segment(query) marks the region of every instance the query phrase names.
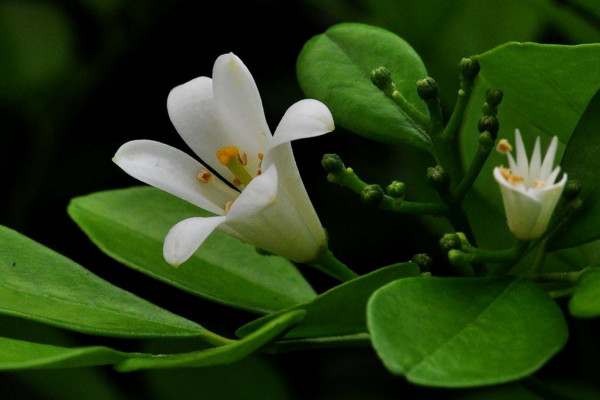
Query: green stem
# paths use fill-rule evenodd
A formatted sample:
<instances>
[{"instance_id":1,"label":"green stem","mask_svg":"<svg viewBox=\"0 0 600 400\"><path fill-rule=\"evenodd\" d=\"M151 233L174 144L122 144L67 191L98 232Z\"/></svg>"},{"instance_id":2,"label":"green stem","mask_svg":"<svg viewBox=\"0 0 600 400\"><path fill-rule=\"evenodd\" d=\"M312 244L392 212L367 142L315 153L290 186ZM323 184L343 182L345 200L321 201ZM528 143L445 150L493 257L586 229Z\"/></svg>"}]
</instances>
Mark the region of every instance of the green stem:
<instances>
[{"instance_id":1,"label":"green stem","mask_svg":"<svg viewBox=\"0 0 600 400\"><path fill-rule=\"evenodd\" d=\"M443 124L443 117L442 113L441 104L439 98L435 97L434 99L428 100L425 102L428 108L430 116L430 128L429 132L431 136L440 135L444 129Z\"/></svg>"},{"instance_id":2,"label":"green stem","mask_svg":"<svg viewBox=\"0 0 600 400\"><path fill-rule=\"evenodd\" d=\"M558 289L549 291L548 294L549 295L554 299L564 297L568 297L572 296L576 289L576 287L568 287L570 288Z\"/></svg>"},{"instance_id":3,"label":"green stem","mask_svg":"<svg viewBox=\"0 0 600 400\"><path fill-rule=\"evenodd\" d=\"M469 84L463 84L461 88L458 92L458 97L452 114L448 123L444 129L442 135L449 138L453 138L456 137L459 128L462 123L463 117L471 95L472 91L472 82Z\"/></svg>"},{"instance_id":4,"label":"green stem","mask_svg":"<svg viewBox=\"0 0 600 400\"><path fill-rule=\"evenodd\" d=\"M305 350L329 348L362 347L370 347L371 343L369 335L366 333L358 333L358 334L312 338L277 341L268 347L267 351L274 353L282 353Z\"/></svg>"},{"instance_id":5,"label":"green stem","mask_svg":"<svg viewBox=\"0 0 600 400\"><path fill-rule=\"evenodd\" d=\"M429 119L410 103L406 99L398 90L394 90L389 96L399 108L409 116L413 120L423 127L428 127L430 122Z\"/></svg>"},{"instance_id":6,"label":"green stem","mask_svg":"<svg viewBox=\"0 0 600 400\"><path fill-rule=\"evenodd\" d=\"M461 204L467 192L472 186L479 175L491 151L491 147L479 145L478 149L463 178L455 189L454 194L455 201L459 204Z\"/></svg>"},{"instance_id":7,"label":"green stem","mask_svg":"<svg viewBox=\"0 0 600 400\"><path fill-rule=\"evenodd\" d=\"M232 343L236 341L235 340L229 339L207 330L205 330L202 336L202 337L206 342L215 346L215 347L219 347L227 345Z\"/></svg>"},{"instance_id":8,"label":"green stem","mask_svg":"<svg viewBox=\"0 0 600 400\"><path fill-rule=\"evenodd\" d=\"M342 282L348 281L358 277L359 275L353 271L347 266L336 258L333 254L327 247L323 247L320 252L316 260L308 263L308 265L312 266L334 278L339 280Z\"/></svg>"},{"instance_id":9,"label":"green stem","mask_svg":"<svg viewBox=\"0 0 600 400\"><path fill-rule=\"evenodd\" d=\"M543 240L539 246L537 251L535 260L531 269L531 273L535 274L542 270L546 258L547 252L546 245L547 247L547 241Z\"/></svg>"},{"instance_id":10,"label":"green stem","mask_svg":"<svg viewBox=\"0 0 600 400\"><path fill-rule=\"evenodd\" d=\"M386 195L379 207L386 210L405 214L432 215L446 215L448 211L448 206L442 203L424 202L413 202L396 199Z\"/></svg>"},{"instance_id":11,"label":"green stem","mask_svg":"<svg viewBox=\"0 0 600 400\"><path fill-rule=\"evenodd\" d=\"M476 249L476 259L482 262L503 263L492 269L492 275L506 275L514 265L527 253L530 242L526 241L518 240L516 244L512 248L501 250L490 250Z\"/></svg>"},{"instance_id":12,"label":"green stem","mask_svg":"<svg viewBox=\"0 0 600 400\"><path fill-rule=\"evenodd\" d=\"M590 268L585 268L578 271L561 272L539 273L534 273L522 276L528 278L538 281L536 282L564 282L574 284L578 283L581 275Z\"/></svg>"}]
</instances>

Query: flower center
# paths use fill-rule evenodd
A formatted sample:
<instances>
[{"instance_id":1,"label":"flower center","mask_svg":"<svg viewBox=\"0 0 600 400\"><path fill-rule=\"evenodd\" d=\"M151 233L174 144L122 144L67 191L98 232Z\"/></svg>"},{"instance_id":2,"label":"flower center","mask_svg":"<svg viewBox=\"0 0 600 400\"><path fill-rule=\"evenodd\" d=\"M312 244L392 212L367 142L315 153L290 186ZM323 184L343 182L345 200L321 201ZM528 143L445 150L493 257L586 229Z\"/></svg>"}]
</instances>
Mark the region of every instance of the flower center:
<instances>
[{"instance_id":1,"label":"flower center","mask_svg":"<svg viewBox=\"0 0 600 400\"><path fill-rule=\"evenodd\" d=\"M245 167L247 163L247 155L234 146L227 146L218 150L216 155L220 163L228 168L233 173L234 177L233 183L238 186L241 185L247 186L253 178L248 172Z\"/></svg>"}]
</instances>

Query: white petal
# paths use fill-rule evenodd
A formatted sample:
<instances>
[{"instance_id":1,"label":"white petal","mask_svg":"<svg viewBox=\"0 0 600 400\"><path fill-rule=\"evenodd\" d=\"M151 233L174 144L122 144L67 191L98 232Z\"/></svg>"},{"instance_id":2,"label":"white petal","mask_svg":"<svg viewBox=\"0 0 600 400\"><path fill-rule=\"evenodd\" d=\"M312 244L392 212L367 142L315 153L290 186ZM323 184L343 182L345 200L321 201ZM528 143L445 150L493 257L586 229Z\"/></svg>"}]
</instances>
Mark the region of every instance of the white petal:
<instances>
[{"instance_id":1,"label":"white petal","mask_svg":"<svg viewBox=\"0 0 600 400\"><path fill-rule=\"evenodd\" d=\"M509 152L506 153L508 160L509 164L509 168L511 171L511 173L519 175L517 172L519 168L518 167L511 153Z\"/></svg>"},{"instance_id":2,"label":"white petal","mask_svg":"<svg viewBox=\"0 0 600 400\"><path fill-rule=\"evenodd\" d=\"M561 169L560 166L557 166L552 172L547 179L546 182L547 185L553 185L560 172ZM564 181L564 176L563 179Z\"/></svg>"},{"instance_id":3,"label":"white petal","mask_svg":"<svg viewBox=\"0 0 600 400\"><path fill-rule=\"evenodd\" d=\"M334 122L330 111L324 104L319 101L311 99L306 99L293 104L286 112L279 124L269 145L269 148L273 148L283 143L290 142L294 140L319 136L334 130Z\"/></svg>"},{"instance_id":4,"label":"white petal","mask_svg":"<svg viewBox=\"0 0 600 400\"><path fill-rule=\"evenodd\" d=\"M170 146L158 142L147 140L137 140L126 143L120 147L113 159L115 163L131 176L143 182L156 187L183 199L191 203L216 214L224 214L224 205L238 197L239 193L226 185L217 178L213 182L202 183L197 180L198 171L205 168L202 164L183 152Z\"/></svg>"},{"instance_id":5,"label":"white petal","mask_svg":"<svg viewBox=\"0 0 600 400\"><path fill-rule=\"evenodd\" d=\"M271 135L265 117L261 99L255 82L249 71L240 59L232 53L219 56L215 62L213 70L213 81L214 99L217 115L230 141L229 146L235 146L247 154L248 158L247 168L252 175L258 168L258 154L266 152Z\"/></svg>"},{"instance_id":6,"label":"white petal","mask_svg":"<svg viewBox=\"0 0 600 400\"><path fill-rule=\"evenodd\" d=\"M531 234L532 238L536 238L540 236L545 232L550 221L555 208L559 200L565 184L566 184L567 178L566 174L563 174L561 181L554 185L542 189L536 190L536 194L542 204L542 208L538 216L538 219L534 228Z\"/></svg>"},{"instance_id":7,"label":"white petal","mask_svg":"<svg viewBox=\"0 0 600 400\"><path fill-rule=\"evenodd\" d=\"M250 183L242 192L238 198L233 204L228 214L228 221L242 220L252 216L258 213L269 205L275 202L278 189L278 185L277 172L275 168L269 168L261 175L254 178Z\"/></svg>"},{"instance_id":8,"label":"white petal","mask_svg":"<svg viewBox=\"0 0 600 400\"><path fill-rule=\"evenodd\" d=\"M529 181L527 182L527 186L532 186L533 180L538 179L536 180L541 180L540 176L541 162L540 136L536 138L534 149L529 165Z\"/></svg>"},{"instance_id":9,"label":"white petal","mask_svg":"<svg viewBox=\"0 0 600 400\"><path fill-rule=\"evenodd\" d=\"M213 84L212 79L205 77L199 77L172 89L167 100L167 107L170 119L177 131L189 147L206 163L212 167L227 180L233 179L233 174L217 160L216 153L220 148L231 145L233 138L228 137L216 116L213 95Z\"/></svg>"},{"instance_id":10,"label":"white petal","mask_svg":"<svg viewBox=\"0 0 600 400\"><path fill-rule=\"evenodd\" d=\"M511 172L515 175L523 176L525 182L528 182L529 176L529 169L527 155L523 141L519 130L517 129L515 130L516 146L516 158L517 170Z\"/></svg>"},{"instance_id":11,"label":"white petal","mask_svg":"<svg viewBox=\"0 0 600 400\"><path fill-rule=\"evenodd\" d=\"M556 154L558 142L558 139L555 135L552 139L544 158L541 168L540 173L540 179L544 181L549 181L548 177L550 174L554 163L554 159Z\"/></svg>"},{"instance_id":12,"label":"white petal","mask_svg":"<svg viewBox=\"0 0 600 400\"><path fill-rule=\"evenodd\" d=\"M175 267L177 267L190 258L209 235L213 231L226 220L225 216L203 218L201 217L188 218L178 223L170 229L165 239L163 250L163 255L166 261Z\"/></svg>"}]
</instances>

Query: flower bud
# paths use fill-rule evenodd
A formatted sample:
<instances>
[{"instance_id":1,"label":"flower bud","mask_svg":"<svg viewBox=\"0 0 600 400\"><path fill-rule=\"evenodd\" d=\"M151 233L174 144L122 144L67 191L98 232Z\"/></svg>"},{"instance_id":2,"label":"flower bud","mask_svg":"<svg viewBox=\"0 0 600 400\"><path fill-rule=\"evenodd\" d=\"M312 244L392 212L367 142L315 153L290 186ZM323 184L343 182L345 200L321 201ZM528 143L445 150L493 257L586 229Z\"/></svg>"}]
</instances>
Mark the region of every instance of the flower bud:
<instances>
[{"instance_id":1,"label":"flower bud","mask_svg":"<svg viewBox=\"0 0 600 400\"><path fill-rule=\"evenodd\" d=\"M465 253L460 250L456 249L453 249L448 252L448 259L452 265L459 266L464 264L468 262L469 261L469 257Z\"/></svg>"},{"instance_id":2,"label":"flower bud","mask_svg":"<svg viewBox=\"0 0 600 400\"><path fill-rule=\"evenodd\" d=\"M381 186L377 184L366 185L361 194L361 198L364 203L368 205L379 205L383 200L384 196L384 192Z\"/></svg>"},{"instance_id":3,"label":"flower bud","mask_svg":"<svg viewBox=\"0 0 600 400\"><path fill-rule=\"evenodd\" d=\"M573 179L569 179L566 184L563 191L562 196L567 200L573 200L578 197L581 192L582 188L582 187L581 183L577 180Z\"/></svg>"},{"instance_id":4,"label":"flower bud","mask_svg":"<svg viewBox=\"0 0 600 400\"><path fill-rule=\"evenodd\" d=\"M413 262L418 265L421 270L430 270L433 263L432 259L428 254L424 253L420 253L415 255L414 255L411 260Z\"/></svg>"},{"instance_id":5,"label":"flower bud","mask_svg":"<svg viewBox=\"0 0 600 400\"><path fill-rule=\"evenodd\" d=\"M441 238L439 242L440 246L444 251L448 251L454 249L460 249L461 247L461 241L459 236L455 233L449 233L447 234L446 234Z\"/></svg>"},{"instance_id":6,"label":"flower bud","mask_svg":"<svg viewBox=\"0 0 600 400\"><path fill-rule=\"evenodd\" d=\"M388 69L383 66L375 69L371 72L371 80L373 84L381 90L385 90L393 85L391 73Z\"/></svg>"},{"instance_id":7,"label":"flower bud","mask_svg":"<svg viewBox=\"0 0 600 400\"><path fill-rule=\"evenodd\" d=\"M482 149L486 151L491 150L491 149L494 145L495 141L490 132L484 131L479 135L478 140L479 143Z\"/></svg>"},{"instance_id":8,"label":"flower bud","mask_svg":"<svg viewBox=\"0 0 600 400\"><path fill-rule=\"evenodd\" d=\"M402 182L397 181L393 181L390 185L387 186L386 190L386 194L395 199L404 197L406 192L406 185Z\"/></svg>"},{"instance_id":9,"label":"flower bud","mask_svg":"<svg viewBox=\"0 0 600 400\"><path fill-rule=\"evenodd\" d=\"M498 111L497 107L493 106L486 102L485 102L482 107L482 111L485 116L493 116L495 117L497 115Z\"/></svg>"},{"instance_id":10,"label":"flower bud","mask_svg":"<svg viewBox=\"0 0 600 400\"><path fill-rule=\"evenodd\" d=\"M464 58L459 62L458 67L461 78L469 80L473 80L478 74L480 70L480 65L476 59Z\"/></svg>"},{"instance_id":11,"label":"flower bud","mask_svg":"<svg viewBox=\"0 0 600 400\"><path fill-rule=\"evenodd\" d=\"M429 184L433 187L437 189L447 189L450 184L450 177L440 165L435 166L427 168L427 179Z\"/></svg>"},{"instance_id":12,"label":"flower bud","mask_svg":"<svg viewBox=\"0 0 600 400\"><path fill-rule=\"evenodd\" d=\"M322 165L327 172L332 173L338 173L346 168L341 158L336 154L325 154L322 159Z\"/></svg>"},{"instance_id":13,"label":"flower bud","mask_svg":"<svg viewBox=\"0 0 600 400\"><path fill-rule=\"evenodd\" d=\"M478 122L478 129L481 134L486 131L489 132L494 139L496 138L499 128L499 123L496 117L489 115L487 115L480 118Z\"/></svg>"},{"instance_id":14,"label":"flower bud","mask_svg":"<svg viewBox=\"0 0 600 400\"><path fill-rule=\"evenodd\" d=\"M417 92L420 98L426 101L429 100L436 99L438 96L438 84L434 79L430 77L425 77L427 78L417 81Z\"/></svg>"},{"instance_id":15,"label":"flower bud","mask_svg":"<svg viewBox=\"0 0 600 400\"><path fill-rule=\"evenodd\" d=\"M492 89L487 89L485 95L486 102L490 104L491 106L496 107L500 104L503 98L503 92L498 89L494 89L490 88Z\"/></svg>"}]
</instances>

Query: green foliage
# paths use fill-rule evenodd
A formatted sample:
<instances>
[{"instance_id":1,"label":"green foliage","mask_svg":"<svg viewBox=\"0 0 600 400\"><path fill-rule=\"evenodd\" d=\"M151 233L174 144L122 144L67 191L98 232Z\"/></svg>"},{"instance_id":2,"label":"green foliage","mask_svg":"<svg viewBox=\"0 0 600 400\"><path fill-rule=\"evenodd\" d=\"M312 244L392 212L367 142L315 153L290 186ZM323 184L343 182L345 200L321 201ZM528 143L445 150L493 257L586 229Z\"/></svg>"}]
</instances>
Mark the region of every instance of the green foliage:
<instances>
[{"instance_id":1,"label":"green foliage","mask_svg":"<svg viewBox=\"0 0 600 400\"><path fill-rule=\"evenodd\" d=\"M394 282L379 289L370 300L367 309L367 321L374 347L388 369L395 374L403 375L411 382L427 385L446 387L462 387L486 385L504 382L524 377L538 369L552 356L564 346L568 335L567 327L561 311L548 295L534 282L513 277L494 278L410 278Z\"/></svg>"},{"instance_id":2,"label":"green foliage","mask_svg":"<svg viewBox=\"0 0 600 400\"><path fill-rule=\"evenodd\" d=\"M397 105L371 82L371 72L382 66L390 71L395 87L415 110L423 114L428 114L425 105L418 97L416 90L416 81L425 77L427 73L423 63L415 52L404 40L384 29L366 25L346 23L337 25L307 42L298 58L297 67L298 80L307 97L318 99L328 105L337 124L368 138L391 144L405 144L426 149L430 141L424 127L408 113Z\"/></svg>"},{"instance_id":3,"label":"green foliage","mask_svg":"<svg viewBox=\"0 0 600 400\"><path fill-rule=\"evenodd\" d=\"M418 275L420 271L416 264L410 262L397 264L376 270L370 273L337 286L322 294L309 303L292 308L291 310L306 310L306 317L284 335L286 339L343 335L366 332L365 310L367 301L374 291L385 284L398 279ZM280 314L270 314L241 327L236 333L243 338Z\"/></svg>"},{"instance_id":4,"label":"green foliage","mask_svg":"<svg viewBox=\"0 0 600 400\"><path fill-rule=\"evenodd\" d=\"M0 226L0 242L4 245L0 254L0 313L24 318L80 332L99 335L137 338L160 337L183 337L204 336L212 334L199 325L160 308L95 276L74 262L8 228Z\"/></svg>"},{"instance_id":5,"label":"green foliage","mask_svg":"<svg viewBox=\"0 0 600 400\"><path fill-rule=\"evenodd\" d=\"M164 261L162 251L164 238L171 227L183 219L194 216L209 216L209 213L180 199L150 187L139 187L98 193L73 199L68 209L70 215L100 249L112 257L134 269L193 294L231 306L262 313L280 310L311 300L317 296L292 263L282 257L259 255L253 247L221 232L213 233L190 260L176 270Z\"/></svg>"},{"instance_id":6,"label":"green foliage","mask_svg":"<svg viewBox=\"0 0 600 400\"><path fill-rule=\"evenodd\" d=\"M575 291L568 304L569 311L573 316L581 318L591 318L600 316L600 269L593 269L583 273L580 277Z\"/></svg>"}]
</instances>

